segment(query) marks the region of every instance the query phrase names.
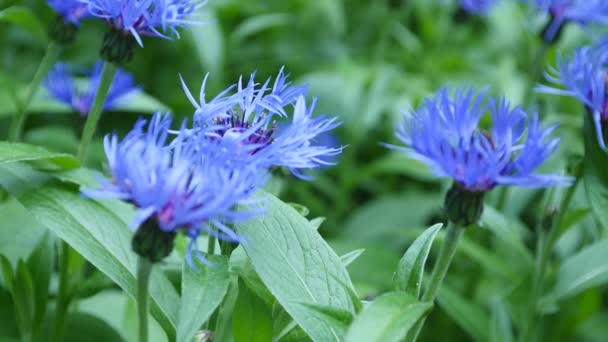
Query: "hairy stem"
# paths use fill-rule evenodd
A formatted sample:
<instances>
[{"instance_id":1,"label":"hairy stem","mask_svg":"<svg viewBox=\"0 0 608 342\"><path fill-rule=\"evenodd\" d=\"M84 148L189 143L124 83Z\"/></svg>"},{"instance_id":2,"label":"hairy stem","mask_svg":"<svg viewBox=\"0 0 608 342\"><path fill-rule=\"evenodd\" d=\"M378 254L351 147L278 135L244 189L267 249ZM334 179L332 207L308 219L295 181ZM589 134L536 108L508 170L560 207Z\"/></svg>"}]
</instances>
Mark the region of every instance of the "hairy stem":
<instances>
[{"instance_id":1,"label":"hairy stem","mask_svg":"<svg viewBox=\"0 0 608 342\"><path fill-rule=\"evenodd\" d=\"M110 89L113 79L117 71L117 67L112 63L104 61L101 78L91 110L88 114L86 122L83 130L80 144L78 150L77 157L83 164L86 159L89 147L97 127L109 89Z\"/></svg>"},{"instance_id":2,"label":"hairy stem","mask_svg":"<svg viewBox=\"0 0 608 342\"><path fill-rule=\"evenodd\" d=\"M148 291L150 276L153 264L144 257L139 257L137 267L137 302L139 326L139 342L148 342L148 308L149 306Z\"/></svg>"},{"instance_id":3,"label":"hairy stem","mask_svg":"<svg viewBox=\"0 0 608 342\"><path fill-rule=\"evenodd\" d=\"M65 242L61 242L59 257L59 286L54 319L51 341L56 342L63 341L63 336L65 324L65 320L71 299L70 289L69 274L70 246Z\"/></svg>"}]
</instances>

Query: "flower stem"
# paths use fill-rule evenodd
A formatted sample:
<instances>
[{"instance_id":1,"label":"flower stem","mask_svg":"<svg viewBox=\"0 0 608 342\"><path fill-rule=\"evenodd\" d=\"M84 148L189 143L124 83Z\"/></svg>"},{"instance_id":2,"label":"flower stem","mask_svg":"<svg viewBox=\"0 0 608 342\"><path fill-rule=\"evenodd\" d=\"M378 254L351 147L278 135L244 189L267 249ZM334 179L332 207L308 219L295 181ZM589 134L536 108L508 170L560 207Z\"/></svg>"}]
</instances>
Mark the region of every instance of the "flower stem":
<instances>
[{"instance_id":1,"label":"flower stem","mask_svg":"<svg viewBox=\"0 0 608 342\"><path fill-rule=\"evenodd\" d=\"M59 286L54 319L53 331L51 341L54 342L58 342L63 341L63 336L66 316L69 305L71 299L70 295L69 280L69 266L70 246L65 242L61 242L59 265L58 264L59 272Z\"/></svg>"},{"instance_id":2,"label":"flower stem","mask_svg":"<svg viewBox=\"0 0 608 342\"><path fill-rule=\"evenodd\" d=\"M577 186L581 178L577 173L574 185L570 186L562 200L557 217L549 227L548 233L541 227L538 233L538 239L536 249L536 258L532 286L528 303L528 307L525 314L519 340L523 342L531 341L533 337L535 329L537 316L536 312L538 300L542 293L544 284L544 280L548 262L560 232L560 228L567 208L571 202Z\"/></svg>"},{"instance_id":3,"label":"flower stem","mask_svg":"<svg viewBox=\"0 0 608 342\"><path fill-rule=\"evenodd\" d=\"M117 67L112 63L105 61L103 67L100 81L93 104L89 113L83 130L80 144L78 150L77 156L81 163L84 163L88 152L89 146L91 142L101 115L106 98L114 77L117 71Z\"/></svg>"},{"instance_id":4,"label":"flower stem","mask_svg":"<svg viewBox=\"0 0 608 342\"><path fill-rule=\"evenodd\" d=\"M137 267L137 301L139 324L139 342L148 342L148 308L149 304L148 295L148 291L150 276L153 264L144 257L139 257Z\"/></svg>"},{"instance_id":5,"label":"flower stem","mask_svg":"<svg viewBox=\"0 0 608 342\"><path fill-rule=\"evenodd\" d=\"M460 239L464 229L460 226L449 221L447 229L447 234L443 244L440 250L438 258L433 269L429 285L425 291L421 299L422 302L432 302L436 298L438 291L441 286L453 259ZM407 341L415 342L421 331L424 324L425 318L423 318L417 322L408 335Z\"/></svg>"},{"instance_id":6,"label":"flower stem","mask_svg":"<svg viewBox=\"0 0 608 342\"><path fill-rule=\"evenodd\" d=\"M208 236L207 253L210 254L214 254L215 250L216 241L216 237L211 235Z\"/></svg>"},{"instance_id":7,"label":"flower stem","mask_svg":"<svg viewBox=\"0 0 608 342\"><path fill-rule=\"evenodd\" d=\"M8 137L9 141L19 141L21 138L27 114L27 110L37 90L39 89L40 85L58 58L61 48L57 43L51 41L48 45L45 54L38 67L31 82L29 84L25 98L17 101L17 111L16 116L13 117L9 130Z\"/></svg>"}]
</instances>

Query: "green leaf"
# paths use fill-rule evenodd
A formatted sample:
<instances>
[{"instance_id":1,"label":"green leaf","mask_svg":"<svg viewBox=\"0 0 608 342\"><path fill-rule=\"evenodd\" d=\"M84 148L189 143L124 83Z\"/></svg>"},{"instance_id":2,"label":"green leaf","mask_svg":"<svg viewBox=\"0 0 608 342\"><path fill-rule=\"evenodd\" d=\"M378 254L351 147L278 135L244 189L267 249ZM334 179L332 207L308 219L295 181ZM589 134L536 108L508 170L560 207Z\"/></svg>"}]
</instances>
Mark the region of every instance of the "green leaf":
<instances>
[{"instance_id":1,"label":"green leaf","mask_svg":"<svg viewBox=\"0 0 608 342\"><path fill-rule=\"evenodd\" d=\"M27 259L34 250L44 235L45 231L36 221L32 219L25 208L12 196L8 195L6 199L0 201L0 237L0 253L5 256L11 265L16 265L18 259ZM0 182L3 186L7 178L3 178ZM0 169L0 179L4 176Z\"/></svg>"},{"instance_id":2,"label":"green leaf","mask_svg":"<svg viewBox=\"0 0 608 342\"><path fill-rule=\"evenodd\" d=\"M17 25L30 32L42 45L46 44L48 39L45 28L39 20L30 9L20 6L13 6L0 11L0 22L8 22Z\"/></svg>"},{"instance_id":3,"label":"green leaf","mask_svg":"<svg viewBox=\"0 0 608 342\"><path fill-rule=\"evenodd\" d=\"M393 281L396 289L407 292L417 298L419 298L426 261L432 245L435 238L443 225L441 224L435 224L423 232L410 246L399 263Z\"/></svg>"},{"instance_id":4,"label":"green leaf","mask_svg":"<svg viewBox=\"0 0 608 342\"><path fill-rule=\"evenodd\" d=\"M197 269L191 269L187 263L183 263L182 276L182 291L177 334L177 342L190 341L201 325L208 320L211 315L222 301L227 291L229 283L228 261L226 257L213 255L204 255L213 265L207 266L196 262Z\"/></svg>"},{"instance_id":5,"label":"green leaf","mask_svg":"<svg viewBox=\"0 0 608 342\"><path fill-rule=\"evenodd\" d=\"M313 316L315 316L327 323L331 325L334 330L339 331L341 335L345 333L349 325L350 325L354 318L353 313L347 310L325 305L319 305L307 303L303 303L302 306Z\"/></svg>"},{"instance_id":6,"label":"green leaf","mask_svg":"<svg viewBox=\"0 0 608 342\"><path fill-rule=\"evenodd\" d=\"M608 164L608 154L602 150L598 143L597 138L591 116L587 114L584 121L583 135L585 147L585 154L583 162L583 179L589 204L595 217L604 228L608 230L608 211L605 209L608 208L608 174L605 169Z\"/></svg>"},{"instance_id":7,"label":"green leaf","mask_svg":"<svg viewBox=\"0 0 608 342\"><path fill-rule=\"evenodd\" d=\"M357 316L348 330L345 341L350 342L382 342L399 341L405 338L412 326L432 308L432 304L418 302L416 298L404 292L390 292L382 295L373 302L364 308L360 315Z\"/></svg>"},{"instance_id":8,"label":"green leaf","mask_svg":"<svg viewBox=\"0 0 608 342\"><path fill-rule=\"evenodd\" d=\"M116 201L104 202L104 205L92 200L84 199L76 192L70 191L66 187L55 184L48 184L35 191L20 194L18 199L27 209L32 217L56 234L90 262L115 282L130 295L135 297L136 288L135 283L136 259L134 254L131 250L130 243L132 232L127 228L126 218L117 216L117 213L126 212L129 205ZM152 314L170 337L174 334L178 315L179 297L174 288L161 271L153 270L150 283L151 309Z\"/></svg>"},{"instance_id":9,"label":"green leaf","mask_svg":"<svg viewBox=\"0 0 608 342\"><path fill-rule=\"evenodd\" d=\"M225 47L224 36L222 30L221 23L213 9L208 9L202 15L201 21L205 21L205 25L192 25L189 29L191 41L199 58L200 63L203 70L207 70L215 78L221 79L218 74L223 70Z\"/></svg>"},{"instance_id":10,"label":"green leaf","mask_svg":"<svg viewBox=\"0 0 608 342\"><path fill-rule=\"evenodd\" d=\"M125 341L116 330L115 330L106 322L97 317L85 313L77 312L70 312L66 318L66 323L64 341L69 342L96 341L117 341L115 342Z\"/></svg>"},{"instance_id":11,"label":"green leaf","mask_svg":"<svg viewBox=\"0 0 608 342\"><path fill-rule=\"evenodd\" d=\"M264 30L275 27L286 26L290 23L290 17L288 14L280 13L271 13L269 14L259 15L251 17L245 20L235 28L232 31L230 38L232 45L238 46L243 40Z\"/></svg>"},{"instance_id":12,"label":"green leaf","mask_svg":"<svg viewBox=\"0 0 608 342\"><path fill-rule=\"evenodd\" d=\"M362 247L361 249L357 249L340 256L340 258L345 267L349 265L354 261L362 254L366 251Z\"/></svg>"},{"instance_id":13,"label":"green leaf","mask_svg":"<svg viewBox=\"0 0 608 342\"><path fill-rule=\"evenodd\" d=\"M249 289L241 279L239 282L239 290L232 321L233 334L235 342L264 342L272 340L273 328L272 314L271 310L265 302L251 291Z\"/></svg>"},{"instance_id":14,"label":"green leaf","mask_svg":"<svg viewBox=\"0 0 608 342\"><path fill-rule=\"evenodd\" d=\"M79 167L79 162L74 156L63 153L52 152L38 146L31 145L20 143L0 142L0 165L17 162L38 161L47 161L54 164L59 167L65 169L70 169Z\"/></svg>"},{"instance_id":15,"label":"green leaf","mask_svg":"<svg viewBox=\"0 0 608 342\"><path fill-rule=\"evenodd\" d=\"M477 341L488 341L489 335L489 316L482 308L460 296L461 295L452 290L444 283L439 291L437 300L440 307L466 332Z\"/></svg>"},{"instance_id":16,"label":"green leaf","mask_svg":"<svg viewBox=\"0 0 608 342\"><path fill-rule=\"evenodd\" d=\"M490 341L495 342L510 342L514 341L513 333L507 309L503 301L498 298L492 299L492 313L491 318L490 337Z\"/></svg>"},{"instance_id":17,"label":"green leaf","mask_svg":"<svg viewBox=\"0 0 608 342\"><path fill-rule=\"evenodd\" d=\"M588 246L576 254L570 257L562 264L557 273L556 281L555 285L548 295L543 298L543 301L548 300L562 300L576 295L590 288L608 283L608 240L605 239Z\"/></svg>"},{"instance_id":18,"label":"green leaf","mask_svg":"<svg viewBox=\"0 0 608 342\"><path fill-rule=\"evenodd\" d=\"M292 208L271 195L266 194L265 213L235 228L247 242L243 246L260 278L284 308L313 340L332 341L340 341L340 336L328 323L311 314L302 304L323 305L353 311L353 307L349 296L338 280L352 287L351 281L340 259L305 218L301 216Z\"/></svg>"},{"instance_id":19,"label":"green leaf","mask_svg":"<svg viewBox=\"0 0 608 342\"><path fill-rule=\"evenodd\" d=\"M33 327L34 331L38 331L46 313L51 275L53 271L55 250L54 240L46 230L45 234L35 250L27 261L27 267L31 274L34 288L34 308Z\"/></svg>"}]
</instances>

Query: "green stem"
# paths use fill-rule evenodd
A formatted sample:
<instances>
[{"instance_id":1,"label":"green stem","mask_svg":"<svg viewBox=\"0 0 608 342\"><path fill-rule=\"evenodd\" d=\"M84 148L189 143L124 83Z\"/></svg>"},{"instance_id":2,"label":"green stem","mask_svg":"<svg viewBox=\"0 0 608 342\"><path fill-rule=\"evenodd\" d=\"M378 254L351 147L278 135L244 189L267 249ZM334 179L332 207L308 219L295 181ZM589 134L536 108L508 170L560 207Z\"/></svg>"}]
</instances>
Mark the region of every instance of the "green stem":
<instances>
[{"instance_id":1,"label":"green stem","mask_svg":"<svg viewBox=\"0 0 608 342\"><path fill-rule=\"evenodd\" d=\"M148 305L149 307L148 291L150 276L153 264L144 257L139 257L137 267L137 301L139 324L139 342L148 342Z\"/></svg>"},{"instance_id":2,"label":"green stem","mask_svg":"<svg viewBox=\"0 0 608 342\"><path fill-rule=\"evenodd\" d=\"M104 62L100 81L93 104L89 113L83 130L80 144L78 150L77 157L83 164L88 152L89 146L91 142L98 124L108 92L111 86L114 76L117 71L117 67L108 61Z\"/></svg>"},{"instance_id":3,"label":"green stem","mask_svg":"<svg viewBox=\"0 0 608 342\"><path fill-rule=\"evenodd\" d=\"M51 341L54 342L58 342L63 341L63 336L65 324L65 320L70 301L69 274L69 264L70 248L68 244L62 241L60 250L59 271L59 286L55 312L53 331Z\"/></svg>"},{"instance_id":4,"label":"green stem","mask_svg":"<svg viewBox=\"0 0 608 342\"><path fill-rule=\"evenodd\" d=\"M573 197L578 184L581 178L581 174L577 174L574 184L568 188L566 193L563 198L556 218L549 227L548 233L541 226L538 233L538 239L536 249L536 254L535 267L532 286L528 303L528 307L524 318L520 336L520 341L525 342L532 341L534 334L536 324L537 314L536 310L538 300L542 293L544 285L544 280L547 267L554 246L560 234L560 228L562 224L565 213Z\"/></svg>"},{"instance_id":5,"label":"green stem","mask_svg":"<svg viewBox=\"0 0 608 342\"><path fill-rule=\"evenodd\" d=\"M422 302L430 302L434 301L441 286L454 257L458 244L464 230L463 228L449 221L447 229L446 237L440 250L439 255L432 272L430 282L421 299ZM425 319L423 317L412 329L410 334L408 336L407 341L416 341L423 327Z\"/></svg>"},{"instance_id":6,"label":"green stem","mask_svg":"<svg viewBox=\"0 0 608 342\"><path fill-rule=\"evenodd\" d=\"M34 96L43 80L58 58L61 48L57 43L51 41L48 45L45 54L38 67L33 78L28 87L26 97L22 100L18 100L16 116L13 117L9 130L8 137L9 141L19 141L21 138L27 114L27 110Z\"/></svg>"},{"instance_id":7,"label":"green stem","mask_svg":"<svg viewBox=\"0 0 608 342\"><path fill-rule=\"evenodd\" d=\"M215 250L216 241L216 237L211 235L208 236L207 253L210 254L214 254Z\"/></svg>"}]
</instances>

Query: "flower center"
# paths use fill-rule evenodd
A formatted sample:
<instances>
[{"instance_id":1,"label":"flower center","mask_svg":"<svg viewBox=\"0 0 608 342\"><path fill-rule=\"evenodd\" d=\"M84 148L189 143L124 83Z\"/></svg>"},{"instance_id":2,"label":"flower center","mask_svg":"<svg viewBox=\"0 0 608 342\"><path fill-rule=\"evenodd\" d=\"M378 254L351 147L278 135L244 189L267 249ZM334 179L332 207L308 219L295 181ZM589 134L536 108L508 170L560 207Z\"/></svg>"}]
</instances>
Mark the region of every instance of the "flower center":
<instances>
[{"instance_id":1,"label":"flower center","mask_svg":"<svg viewBox=\"0 0 608 342\"><path fill-rule=\"evenodd\" d=\"M244 118L244 116L231 112L229 117L221 118L217 117L213 119L213 123L221 127L214 132L222 137L230 137L236 139L242 138L242 135L248 132L246 137L240 141L240 145L256 145L249 152L249 154L253 155L272 143L274 134L276 131L276 121L273 121L270 127L263 125L251 132L252 127L256 127L262 123L265 117L259 117L248 123Z\"/></svg>"}]
</instances>

